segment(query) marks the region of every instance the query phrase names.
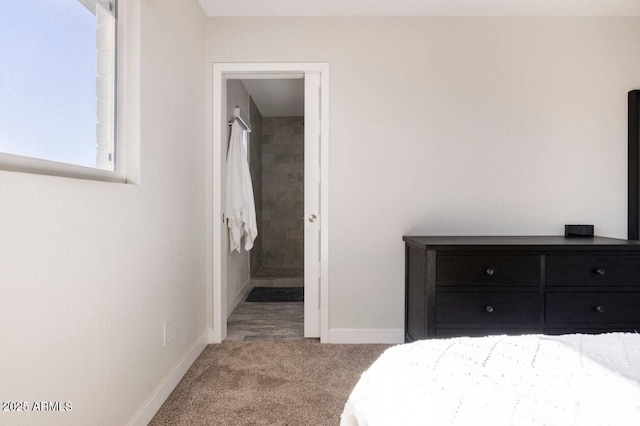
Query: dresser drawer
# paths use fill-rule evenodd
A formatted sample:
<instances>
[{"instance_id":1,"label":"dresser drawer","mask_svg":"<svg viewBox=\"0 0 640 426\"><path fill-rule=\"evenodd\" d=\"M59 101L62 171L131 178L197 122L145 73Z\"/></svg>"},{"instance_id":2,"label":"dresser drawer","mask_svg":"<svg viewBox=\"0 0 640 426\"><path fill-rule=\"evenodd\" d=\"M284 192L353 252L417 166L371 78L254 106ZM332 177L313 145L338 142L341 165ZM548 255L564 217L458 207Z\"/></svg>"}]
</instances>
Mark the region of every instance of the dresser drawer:
<instances>
[{"instance_id":1,"label":"dresser drawer","mask_svg":"<svg viewBox=\"0 0 640 426\"><path fill-rule=\"evenodd\" d=\"M600 327L596 326L590 327L574 327L570 325L550 328L544 328L544 334L551 335L573 334L577 333L582 334L600 334L617 332L636 333L640 333L640 325L631 326L627 325L607 325Z\"/></svg>"},{"instance_id":2,"label":"dresser drawer","mask_svg":"<svg viewBox=\"0 0 640 426\"><path fill-rule=\"evenodd\" d=\"M546 323L640 323L640 292L609 292L605 293L591 292L559 292L557 293L547 293L545 313Z\"/></svg>"},{"instance_id":3,"label":"dresser drawer","mask_svg":"<svg viewBox=\"0 0 640 426\"><path fill-rule=\"evenodd\" d=\"M546 286L640 286L640 256L628 255L617 256L607 255L548 255L546 259Z\"/></svg>"},{"instance_id":4,"label":"dresser drawer","mask_svg":"<svg viewBox=\"0 0 640 426\"><path fill-rule=\"evenodd\" d=\"M542 334L542 327L530 326L529 327L519 328L436 328L435 334L436 338L467 337L478 337L494 335L507 335L512 336L530 334Z\"/></svg>"},{"instance_id":5,"label":"dresser drawer","mask_svg":"<svg viewBox=\"0 0 640 426\"><path fill-rule=\"evenodd\" d=\"M436 280L437 286L475 286L479 285L490 286L540 286L540 261L539 256L531 255L438 255L436 262Z\"/></svg>"},{"instance_id":6,"label":"dresser drawer","mask_svg":"<svg viewBox=\"0 0 640 426\"><path fill-rule=\"evenodd\" d=\"M436 298L436 323L475 324L536 324L540 321L541 295L537 292L488 292L438 292Z\"/></svg>"}]
</instances>

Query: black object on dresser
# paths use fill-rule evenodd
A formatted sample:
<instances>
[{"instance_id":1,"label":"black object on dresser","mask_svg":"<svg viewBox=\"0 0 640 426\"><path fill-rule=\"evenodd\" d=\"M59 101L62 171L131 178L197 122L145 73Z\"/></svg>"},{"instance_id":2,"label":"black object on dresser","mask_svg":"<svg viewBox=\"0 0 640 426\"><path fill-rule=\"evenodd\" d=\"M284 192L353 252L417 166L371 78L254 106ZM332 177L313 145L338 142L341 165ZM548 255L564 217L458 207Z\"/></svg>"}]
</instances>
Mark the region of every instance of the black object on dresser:
<instances>
[{"instance_id":1,"label":"black object on dresser","mask_svg":"<svg viewBox=\"0 0 640 426\"><path fill-rule=\"evenodd\" d=\"M591 333L640 330L640 242L600 237L586 238L571 238L551 236L511 237L447 237L405 236L405 341L442 337L540 333L551 334L576 333Z\"/></svg>"}]
</instances>

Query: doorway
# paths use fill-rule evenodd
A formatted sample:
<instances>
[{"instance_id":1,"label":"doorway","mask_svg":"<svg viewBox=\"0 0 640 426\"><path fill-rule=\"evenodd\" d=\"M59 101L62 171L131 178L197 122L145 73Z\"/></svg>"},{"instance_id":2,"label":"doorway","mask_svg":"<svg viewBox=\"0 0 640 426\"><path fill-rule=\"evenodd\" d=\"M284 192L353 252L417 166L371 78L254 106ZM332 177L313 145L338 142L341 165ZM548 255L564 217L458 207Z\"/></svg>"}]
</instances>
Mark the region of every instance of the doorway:
<instances>
[{"instance_id":1,"label":"doorway","mask_svg":"<svg viewBox=\"0 0 640 426\"><path fill-rule=\"evenodd\" d=\"M237 114L247 125L247 142L245 149L252 185L258 234L250 251L231 252L227 254L227 296L228 302L227 341L300 339L304 337L304 144L304 99L305 85L304 74L287 78L241 79L231 77L227 79L227 121L232 122Z\"/></svg>"},{"instance_id":2,"label":"doorway","mask_svg":"<svg viewBox=\"0 0 640 426\"><path fill-rule=\"evenodd\" d=\"M241 82L245 86L251 86L261 80L274 80L286 84L296 80L303 85L304 97L304 131L292 118L293 127L284 132L302 132L304 136L304 201L300 209L305 215L297 217L300 232L304 234L304 258L295 258L295 242L290 241L288 250L293 256L289 261L290 267L276 261L277 255L273 251L267 254L261 246L262 252L245 253L246 263L240 262L241 274L248 276L252 271L254 280L261 274L285 275L277 278L285 279L303 268L305 274L301 277L304 290L304 337L319 337L321 341L326 341L328 323L328 219L328 64L214 64L213 93L213 158L211 170L213 185L213 198L210 210L213 224L210 290L207 307L210 324L209 342L221 343L227 335L227 320L231 310L245 295L236 282L238 264L229 256L227 228L222 215L223 210L226 145L228 132L227 124L230 115L228 97L233 89L229 82ZM287 226L295 228L294 222L280 211L279 217L291 221ZM262 218L263 229L257 232L269 237ZM252 107L250 102L244 107L248 111ZM270 257L270 262L264 262L265 256ZM277 84L271 84L267 87L277 87Z\"/></svg>"}]
</instances>

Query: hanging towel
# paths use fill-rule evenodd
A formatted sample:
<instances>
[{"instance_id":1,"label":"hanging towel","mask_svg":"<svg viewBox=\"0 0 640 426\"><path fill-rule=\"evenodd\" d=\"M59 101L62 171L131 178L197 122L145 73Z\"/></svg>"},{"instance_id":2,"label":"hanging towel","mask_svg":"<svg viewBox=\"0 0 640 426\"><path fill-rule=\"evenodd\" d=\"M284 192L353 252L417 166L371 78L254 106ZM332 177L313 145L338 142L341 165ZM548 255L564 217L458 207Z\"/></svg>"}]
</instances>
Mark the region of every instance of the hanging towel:
<instances>
[{"instance_id":1,"label":"hanging towel","mask_svg":"<svg viewBox=\"0 0 640 426\"><path fill-rule=\"evenodd\" d=\"M245 250L251 250L258 233L252 184L247 156L244 147L247 137L247 133L238 122L234 121L232 126L229 146L226 163L226 193L225 214L229 230L230 252L236 250L240 253L241 239L245 235Z\"/></svg>"}]
</instances>

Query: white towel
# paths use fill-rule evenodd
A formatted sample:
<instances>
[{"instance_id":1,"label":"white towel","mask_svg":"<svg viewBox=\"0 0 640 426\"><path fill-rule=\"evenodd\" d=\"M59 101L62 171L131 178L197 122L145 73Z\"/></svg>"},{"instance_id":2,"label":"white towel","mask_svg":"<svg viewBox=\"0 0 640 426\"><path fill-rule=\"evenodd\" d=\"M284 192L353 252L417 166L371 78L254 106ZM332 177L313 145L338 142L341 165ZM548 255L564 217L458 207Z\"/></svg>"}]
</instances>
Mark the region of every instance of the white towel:
<instances>
[{"instance_id":1,"label":"white towel","mask_svg":"<svg viewBox=\"0 0 640 426\"><path fill-rule=\"evenodd\" d=\"M226 165L226 193L225 214L229 230L230 252L236 250L240 252L242 235L245 235L245 250L249 250L253 247L254 241L258 234L252 184L247 156L243 144L247 137L247 133L238 122L234 121L232 127Z\"/></svg>"}]
</instances>

